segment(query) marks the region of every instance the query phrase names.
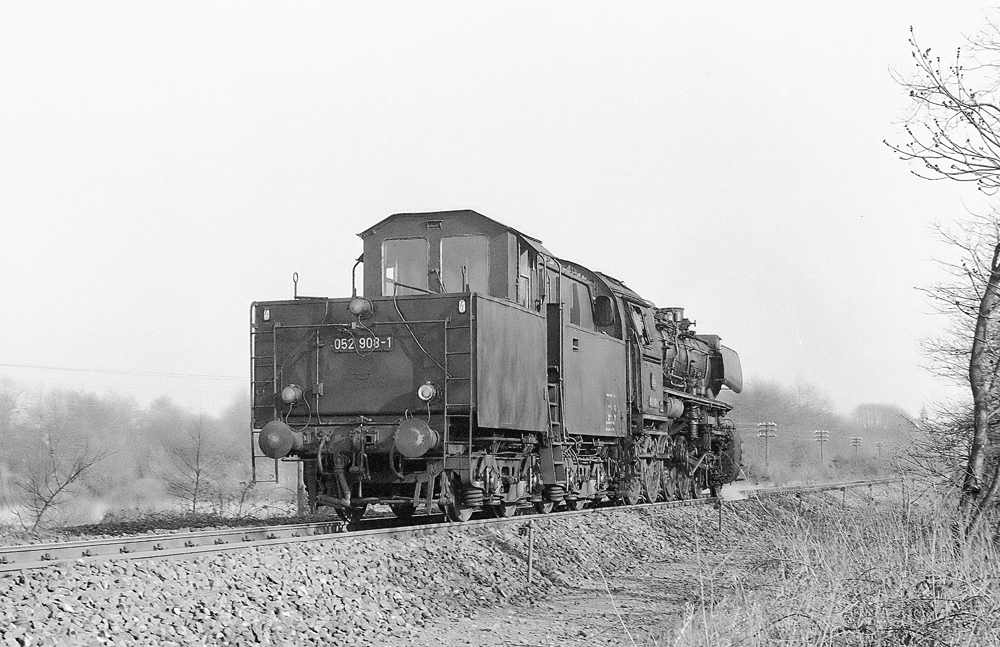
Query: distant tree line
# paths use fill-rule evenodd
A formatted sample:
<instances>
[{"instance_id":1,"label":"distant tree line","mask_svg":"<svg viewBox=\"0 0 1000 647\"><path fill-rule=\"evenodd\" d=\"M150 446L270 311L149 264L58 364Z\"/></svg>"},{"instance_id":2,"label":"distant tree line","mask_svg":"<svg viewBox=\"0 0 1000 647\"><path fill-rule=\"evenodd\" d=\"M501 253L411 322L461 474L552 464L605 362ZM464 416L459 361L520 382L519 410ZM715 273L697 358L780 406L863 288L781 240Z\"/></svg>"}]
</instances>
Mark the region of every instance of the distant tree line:
<instances>
[{"instance_id":1,"label":"distant tree line","mask_svg":"<svg viewBox=\"0 0 1000 647\"><path fill-rule=\"evenodd\" d=\"M836 412L829 399L814 386L806 384L790 386L767 380L748 380L742 393L738 395L728 393L723 397L735 405L729 417L735 422L742 438L744 473L749 480L781 484L801 483L877 476L898 469L899 460L913 453L922 435L918 430L919 420L896 405L872 403L859 405L848 415Z\"/></svg>"},{"instance_id":2,"label":"distant tree line","mask_svg":"<svg viewBox=\"0 0 1000 647\"><path fill-rule=\"evenodd\" d=\"M283 481L275 487L250 487L249 406L246 397L239 397L217 417L189 412L164 397L143 408L130 398L62 390L42 392L0 379L0 442L5 449L0 458L0 526L26 528L99 520L107 514L126 516L165 511L241 515L266 513L268 507L284 513L293 510L295 469L282 470ZM961 445L951 434L968 434L969 420L954 428L941 416L912 416L893 404L862 404L846 415L835 411L828 398L812 385L787 386L773 381L749 379L741 395L725 392L735 407L730 414L742 437L744 474L748 480L781 484L864 478L915 467L946 480L961 474ZM817 431L824 431L822 449L817 441Z\"/></svg>"},{"instance_id":3,"label":"distant tree line","mask_svg":"<svg viewBox=\"0 0 1000 647\"><path fill-rule=\"evenodd\" d=\"M0 445L5 449L0 457L0 524L32 530L44 525L97 521L107 512L126 514L174 509L192 513L248 514L261 504L260 493L251 490L249 464L249 407L244 397L215 417L188 412L164 397L143 408L130 398L70 391L35 391L9 381L0 381Z\"/></svg>"}]
</instances>

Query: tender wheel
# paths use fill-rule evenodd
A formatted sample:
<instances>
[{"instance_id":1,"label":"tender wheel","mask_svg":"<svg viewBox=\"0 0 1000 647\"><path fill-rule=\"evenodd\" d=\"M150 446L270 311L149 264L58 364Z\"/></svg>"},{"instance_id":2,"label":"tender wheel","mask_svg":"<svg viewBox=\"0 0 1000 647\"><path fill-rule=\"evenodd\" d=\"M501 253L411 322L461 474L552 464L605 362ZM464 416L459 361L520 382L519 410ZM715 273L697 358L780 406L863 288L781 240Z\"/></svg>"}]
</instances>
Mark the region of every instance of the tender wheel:
<instances>
[{"instance_id":1,"label":"tender wheel","mask_svg":"<svg viewBox=\"0 0 1000 647\"><path fill-rule=\"evenodd\" d=\"M555 506L555 503L551 501L544 501L540 502L535 502L533 505L536 512L540 514L548 514L552 512Z\"/></svg>"},{"instance_id":2,"label":"tender wheel","mask_svg":"<svg viewBox=\"0 0 1000 647\"><path fill-rule=\"evenodd\" d=\"M350 524L355 523L363 517L367 510L367 503L347 508L336 508L336 512L341 519Z\"/></svg>"},{"instance_id":3,"label":"tender wheel","mask_svg":"<svg viewBox=\"0 0 1000 647\"><path fill-rule=\"evenodd\" d=\"M567 509L572 510L579 509L578 505L579 498L578 494L583 486L582 467L576 454L572 451L568 451L563 455L564 467L566 478L563 490L564 497ZM573 503L569 502L572 498Z\"/></svg>"},{"instance_id":4,"label":"tender wheel","mask_svg":"<svg viewBox=\"0 0 1000 647\"><path fill-rule=\"evenodd\" d=\"M455 473L445 473L441 475L442 481L442 495L450 495L451 502L446 504L439 500L439 505L447 518L454 522L463 522L468 521L476 510L482 508L484 503L484 491L480 488L475 487L462 489L459 475Z\"/></svg>"},{"instance_id":5,"label":"tender wheel","mask_svg":"<svg viewBox=\"0 0 1000 647\"><path fill-rule=\"evenodd\" d=\"M454 522L466 522L471 518L475 508L455 503L447 504L444 511L448 519Z\"/></svg>"},{"instance_id":6,"label":"tender wheel","mask_svg":"<svg viewBox=\"0 0 1000 647\"><path fill-rule=\"evenodd\" d=\"M550 504L548 508L544 510L544 513L548 513L553 511L557 507L565 500L566 491L564 486L557 484L545 486L543 496L544 502Z\"/></svg>"},{"instance_id":7,"label":"tender wheel","mask_svg":"<svg viewBox=\"0 0 1000 647\"><path fill-rule=\"evenodd\" d=\"M497 505L491 505L487 506L487 510L490 515L497 518L506 518L514 516L517 510L517 506L512 503L504 503Z\"/></svg>"},{"instance_id":8,"label":"tender wheel","mask_svg":"<svg viewBox=\"0 0 1000 647\"><path fill-rule=\"evenodd\" d=\"M572 499L566 498L565 502L567 510L573 511L582 510L586 501L576 498Z\"/></svg>"},{"instance_id":9,"label":"tender wheel","mask_svg":"<svg viewBox=\"0 0 1000 647\"><path fill-rule=\"evenodd\" d=\"M411 519L415 512L415 506L411 503L396 503L388 505L396 517L402 520L407 520Z\"/></svg>"}]
</instances>

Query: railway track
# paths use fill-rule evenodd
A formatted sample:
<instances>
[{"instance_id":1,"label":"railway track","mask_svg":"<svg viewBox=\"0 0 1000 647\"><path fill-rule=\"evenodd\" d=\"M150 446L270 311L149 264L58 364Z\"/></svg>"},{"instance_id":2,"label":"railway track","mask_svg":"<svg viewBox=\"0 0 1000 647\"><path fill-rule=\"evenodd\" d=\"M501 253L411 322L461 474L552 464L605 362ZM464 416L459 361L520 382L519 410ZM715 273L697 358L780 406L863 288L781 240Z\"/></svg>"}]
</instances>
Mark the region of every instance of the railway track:
<instances>
[{"instance_id":1,"label":"railway track","mask_svg":"<svg viewBox=\"0 0 1000 647\"><path fill-rule=\"evenodd\" d=\"M831 484L821 484L802 486L787 486L753 489L740 490L743 495L748 496L766 496L787 493L804 493L835 490L843 490L861 487L872 487L878 485L886 485L899 482L898 479L877 479L871 480L846 482Z\"/></svg>"},{"instance_id":2,"label":"railway track","mask_svg":"<svg viewBox=\"0 0 1000 647\"><path fill-rule=\"evenodd\" d=\"M203 531L82 540L65 542L17 545L0 547L0 573L45 568L63 564L127 559L132 560L168 557L189 557L256 547L310 541L337 541L368 537L387 538L406 538L435 533L461 531L501 523L523 523L527 520L540 522L576 516L604 513L627 508L609 505L573 511L560 511L547 514L523 515L499 519L480 515L464 523L441 522L443 515L416 515L403 527L392 517L366 519L350 528L338 520L283 525L217 529ZM897 483L893 478L828 484L752 489L739 491L747 498L793 493L808 493ZM718 506L739 501L713 497L627 506L628 510L648 508L653 509L690 506Z\"/></svg>"}]
</instances>

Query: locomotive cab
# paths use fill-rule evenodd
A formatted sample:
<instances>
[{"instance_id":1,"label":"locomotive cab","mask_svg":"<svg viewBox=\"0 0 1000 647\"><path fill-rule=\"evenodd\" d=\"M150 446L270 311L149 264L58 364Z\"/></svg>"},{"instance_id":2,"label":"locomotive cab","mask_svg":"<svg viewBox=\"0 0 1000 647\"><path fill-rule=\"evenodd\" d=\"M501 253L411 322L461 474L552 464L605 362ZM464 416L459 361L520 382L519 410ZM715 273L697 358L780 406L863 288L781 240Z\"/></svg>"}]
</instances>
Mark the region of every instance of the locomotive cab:
<instances>
[{"instance_id":1,"label":"locomotive cab","mask_svg":"<svg viewBox=\"0 0 1000 647\"><path fill-rule=\"evenodd\" d=\"M445 212L398 214L389 217L359 235L364 241L364 289L366 295L393 297L427 294L476 293L506 300L537 311L541 310L540 255L551 256L538 241L470 210Z\"/></svg>"}]
</instances>

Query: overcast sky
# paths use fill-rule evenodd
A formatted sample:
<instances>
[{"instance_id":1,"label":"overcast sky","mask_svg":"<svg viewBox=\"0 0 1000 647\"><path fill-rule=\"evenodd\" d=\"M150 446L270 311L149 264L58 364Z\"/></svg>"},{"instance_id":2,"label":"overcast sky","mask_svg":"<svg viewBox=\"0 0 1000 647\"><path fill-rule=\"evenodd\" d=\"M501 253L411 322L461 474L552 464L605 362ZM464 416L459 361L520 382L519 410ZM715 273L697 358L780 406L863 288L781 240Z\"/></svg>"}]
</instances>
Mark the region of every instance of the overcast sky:
<instances>
[{"instance_id":1,"label":"overcast sky","mask_svg":"<svg viewBox=\"0 0 1000 647\"><path fill-rule=\"evenodd\" d=\"M983 23L985 2L899 2L415 3L0 3L0 377L50 386L133 393L145 401L162 393L195 410L217 411L247 388L250 302L292 296L292 272L300 273L300 294L349 296L352 262L362 251L357 234L393 212L470 208L543 240L552 253L616 277L659 306L684 306L703 333L715 333L740 353L747 378L813 384L844 413L862 402L894 403L914 412L950 393L924 371L918 343L942 325L917 289L938 279L931 223L958 217L982 201L970 187L920 181L881 142L899 139L907 101L888 71L911 67L907 38L912 24L923 44L949 54Z\"/></svg>"}]
</instances>

